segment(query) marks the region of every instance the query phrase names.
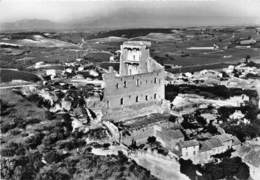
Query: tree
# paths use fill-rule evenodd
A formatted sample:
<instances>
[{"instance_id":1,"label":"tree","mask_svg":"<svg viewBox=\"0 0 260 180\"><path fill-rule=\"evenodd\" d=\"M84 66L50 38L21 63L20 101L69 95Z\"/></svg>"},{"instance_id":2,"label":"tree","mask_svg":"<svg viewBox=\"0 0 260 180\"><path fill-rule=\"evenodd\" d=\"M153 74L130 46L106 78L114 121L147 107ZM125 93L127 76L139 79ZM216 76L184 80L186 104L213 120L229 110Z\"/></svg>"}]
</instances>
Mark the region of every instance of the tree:
<instances>
[{"instance_id":1,"label":"tree","mask_svg":"<svg viewBox=\"0 0 260 180\"><path fill-rule=\"evenodd\" d=\"M251 57L251 56L247 54L245 57L245 63L249 63L248 62Z\"/></svg>"},{"instance_id":2,"label":"tree","mask_svg":"<svg viewBox=\"0 0 260 180\"><path fill-rule=\"evenodd\" d=\"M239 179L243 180L247 180L248 179L250 175L249 171L249 167L244 163L242 164L241 164L238 170L238 171L235 176Z\"/></svg>"},{"instance_id":3,"label":"tree","mask_svg":"<svg viewBox=\"0 0 260 180\"><path fill-rule=\"evenodd\" d=\"M169 121L175 123L176 121L176 117L172 115L169 117Z\"/></svg>"},{"instance_id":4,"label":"tree","mask_svg":"<svg viewBox=\"0 0 260 180\"><path fill-rule=\"evenodd\" d=\"M152 144L156 142L156 137L152 136L149 136L147 140L148 143L151 144Z\"/></svg>"}]
</instances>

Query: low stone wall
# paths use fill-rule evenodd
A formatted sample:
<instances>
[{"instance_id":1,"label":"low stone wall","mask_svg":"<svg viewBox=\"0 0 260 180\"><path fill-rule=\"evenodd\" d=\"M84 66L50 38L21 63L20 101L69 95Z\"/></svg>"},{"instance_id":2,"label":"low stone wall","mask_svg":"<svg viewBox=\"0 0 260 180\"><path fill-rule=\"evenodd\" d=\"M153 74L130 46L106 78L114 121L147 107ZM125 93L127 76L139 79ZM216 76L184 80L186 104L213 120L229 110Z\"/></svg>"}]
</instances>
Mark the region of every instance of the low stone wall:
<instances>
[{"instance_id":1,"label":"low stone wall","mask_svg":"<svg viewBox=\"0 0 260 180\"><path fill-rule=\"evenodd\" d=\"M156 113L163 113L164 111L162 107L161 108L162 103L158 102L154 102L147 104L148 103L135 105L132 106L119 108L109 109L104 109L103 112L103 119L106 120L112 120L116 122L123 121L151 114Z\"/></svg>"}]
</instances>

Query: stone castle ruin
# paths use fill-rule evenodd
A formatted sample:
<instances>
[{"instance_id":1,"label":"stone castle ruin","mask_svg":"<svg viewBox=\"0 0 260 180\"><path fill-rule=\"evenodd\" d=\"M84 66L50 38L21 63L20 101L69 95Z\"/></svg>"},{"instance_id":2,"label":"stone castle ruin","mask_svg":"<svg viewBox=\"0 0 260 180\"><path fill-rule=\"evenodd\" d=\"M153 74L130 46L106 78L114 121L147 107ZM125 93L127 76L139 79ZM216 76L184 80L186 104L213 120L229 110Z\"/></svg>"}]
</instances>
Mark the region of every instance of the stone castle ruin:
<instances>
[{"instance_id":1,"label":"stone castle ruin","mask_svg":"<svg viewBox=\"0 0 260 180\"><path fill-rule=\"evenodd\" d=\"M162 107L165 97L165 88L164 81L165 73L164 68L151 57L149 48L151 47L151 43L146 41L127 41L121 45L120 68L118 73L111 68L110 68L108 73L103 74L103 79L105 83L103 103L104 103L103 112L103 119L112 119L116 121L121 121L140 116L147 115L153 113L160 113L163 111Z\"/></svg>"}]
</instances>

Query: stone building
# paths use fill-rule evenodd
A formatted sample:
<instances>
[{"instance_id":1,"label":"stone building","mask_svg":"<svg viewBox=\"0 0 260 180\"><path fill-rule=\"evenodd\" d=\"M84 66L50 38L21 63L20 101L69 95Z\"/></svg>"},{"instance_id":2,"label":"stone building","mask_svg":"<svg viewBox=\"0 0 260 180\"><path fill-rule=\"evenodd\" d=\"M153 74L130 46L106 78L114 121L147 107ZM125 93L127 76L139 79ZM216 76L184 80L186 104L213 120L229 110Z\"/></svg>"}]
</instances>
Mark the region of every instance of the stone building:
<instances>
[{"instance_id":1,"label":"stone building","mask_svg":"<svg viewBox=\"0 0 260 180\"><path fill-rule=\"evenodd\" d=\"M235 149L239 147L241 143L236 137L229 134L224 133L224 134L212 136L212 137L204 141L191 140L187 141L181 141L177 144L176 149L177 149L179 153L179 157L185 159L189 159L193 161L193 163L198 164L198 163L202 164L210 162L214 160L213 155L223 153L228 150L232 148Z\"/></svg>"},{"instance_id":2,"label":"stone building","mask_svg":"<svg viewBox=\"0 0 260 180\"><path fill-rule=\"evenodd\" d=\"M182 141L178 143L177 144L176 148L179 153L180 158L182 158L186 160L190 159L191 160L194 162L196 159L199 153L199 145L200 147L199 141L195 140L190 140L186 141Z\"/></svg>"},{"instance_id":3,"label":"stone building","mask_svg":"<svg viewBox=\"0 0 260 180\"><path fill-rule=\"evenodd\" d=\"M175 150L177 144L180 142L184 141L184 136L180 129L165 128L161 128L163 129L157 133L156 139L157 137L161 143L163 147L165 147L170 150L173 151Z\"/></svg>"},{"instance_id":4,"label":"stone building","mask_svg":"<svg viewBox=\"0 0 260 180\"><path fill-rule=\"evenodd\" d=\"M112 119L116 121L121 121L132 118L153 113L162 113L162 105L164 101L165 97L165 87L164 83L165 73L163 66L162 66L153 59L151 58L149 49L151 45L151 42L141 41L128 41L121 44L120 66L119 73L110 68L108 73L103 74L103 79L105 83L103 103L104 103L103 114L104 119Z\"/></svg>"},{"instance_id":5,"label":"stone building","mask_svg":"<svg viewBox=\"0 0 260 180\"><path fill-rule=\"evenodd\" d=\"M146 144L149 137L157 137L158 132L162 131L161 130L161 127L157 125L152 126L132 131L130 136L122 136L122 143L128 146L129 146L132 144L133 140L138 146L142 144Z\"/></svg>"},{"instance_id":6,"label":"stone building","mask_svg":"<svg viewBox=\"0 0 260 180\"><path fill-rule=\"evenodd\" d=\"M184 141L184 136L180 129L168 128L164 128L159 125L152 125L154 126L150 126L138 129L135 129L130 132L131 135L126 135L122 136L122 143L128 146L130 146L134 141L136 144L137 145L145 144L148 142L148 138L151 137L155 137L156 139L156 141L160 142L162 146L172 151L173 150L175 149L177 143Z\"/></svg>"}]
</instances>

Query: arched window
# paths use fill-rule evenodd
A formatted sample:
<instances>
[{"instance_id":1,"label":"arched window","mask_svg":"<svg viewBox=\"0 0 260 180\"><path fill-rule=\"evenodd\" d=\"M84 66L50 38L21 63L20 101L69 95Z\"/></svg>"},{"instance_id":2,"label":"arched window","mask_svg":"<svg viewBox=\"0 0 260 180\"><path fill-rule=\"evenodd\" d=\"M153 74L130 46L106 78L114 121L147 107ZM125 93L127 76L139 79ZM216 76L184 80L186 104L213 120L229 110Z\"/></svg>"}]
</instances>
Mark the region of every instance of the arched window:
<instances>
[{"instance_id":1,"label":"arched window","mask_svg":"<svg viewBox=\"0 0 260 180\"><path fill-rule=\"evenodd\" d=\"M154 81L155 84L157 82L157 78L155 76Z\"/></svg>"},{"instance_id":2,"label":"arched window","mask_svg":"<svg viewBox=\"0 0 260 180\"><path fill-rule=\"evenodd\" d=\"M147 102L148 100L148 96L146 94L145 99Z\"/></svg>"},{"instance_id":3,"label":"arched window","mask_svg":"<svg viewBox=\"0 0 260 180\"><path fill-rule=\"evenodd\" d=\"M139 86L139 82L140 83L138 78L136 81L136 86Z\"/></svg>"},{"instance_id":4,"label":"arched window","mask_svg":"<svg viewBox=\"0 0 260 180\"><path fill-rule=\"evenodd\" d=\"M118 89L119 88L119 84L117 82L116 84L116 88Z\"/></svg>"},{"instance_id":5,"label":"arched window","mask_svg":"<svg viewBox=\"0 0 260 180\"><path fill-rule=\"evenodd\" d=\"M136 102L140 101L139 100L137 95L136 98Z\"/></svg>"},{"instance_id":6,"label":"arched window","mask_svg":"<svg viewBox=\"0 0 260 180\"><path fill-rule=\"evenodd\" d=\"M126 88L126 81L124 81L124 88Z\"/></svg>"},{"instance_id":7,"label":"arched window","mask_svg":"<svg viewBox=\"0 0 260 180\"><path fill-rule=\"evenodd\" d=\"M155 92L154 97L155 100L157 98L157 94Z\"/></svg>"},{"instance_id":8,"label":"arched window","mask_svg":"<svg viewBox=\"0 0 260 180\"><path fill-rule=\"evenodd\" d=\"M121 98L120 101L120 105L123 105L123 98Z\"/></svg>"}]
</instances>

